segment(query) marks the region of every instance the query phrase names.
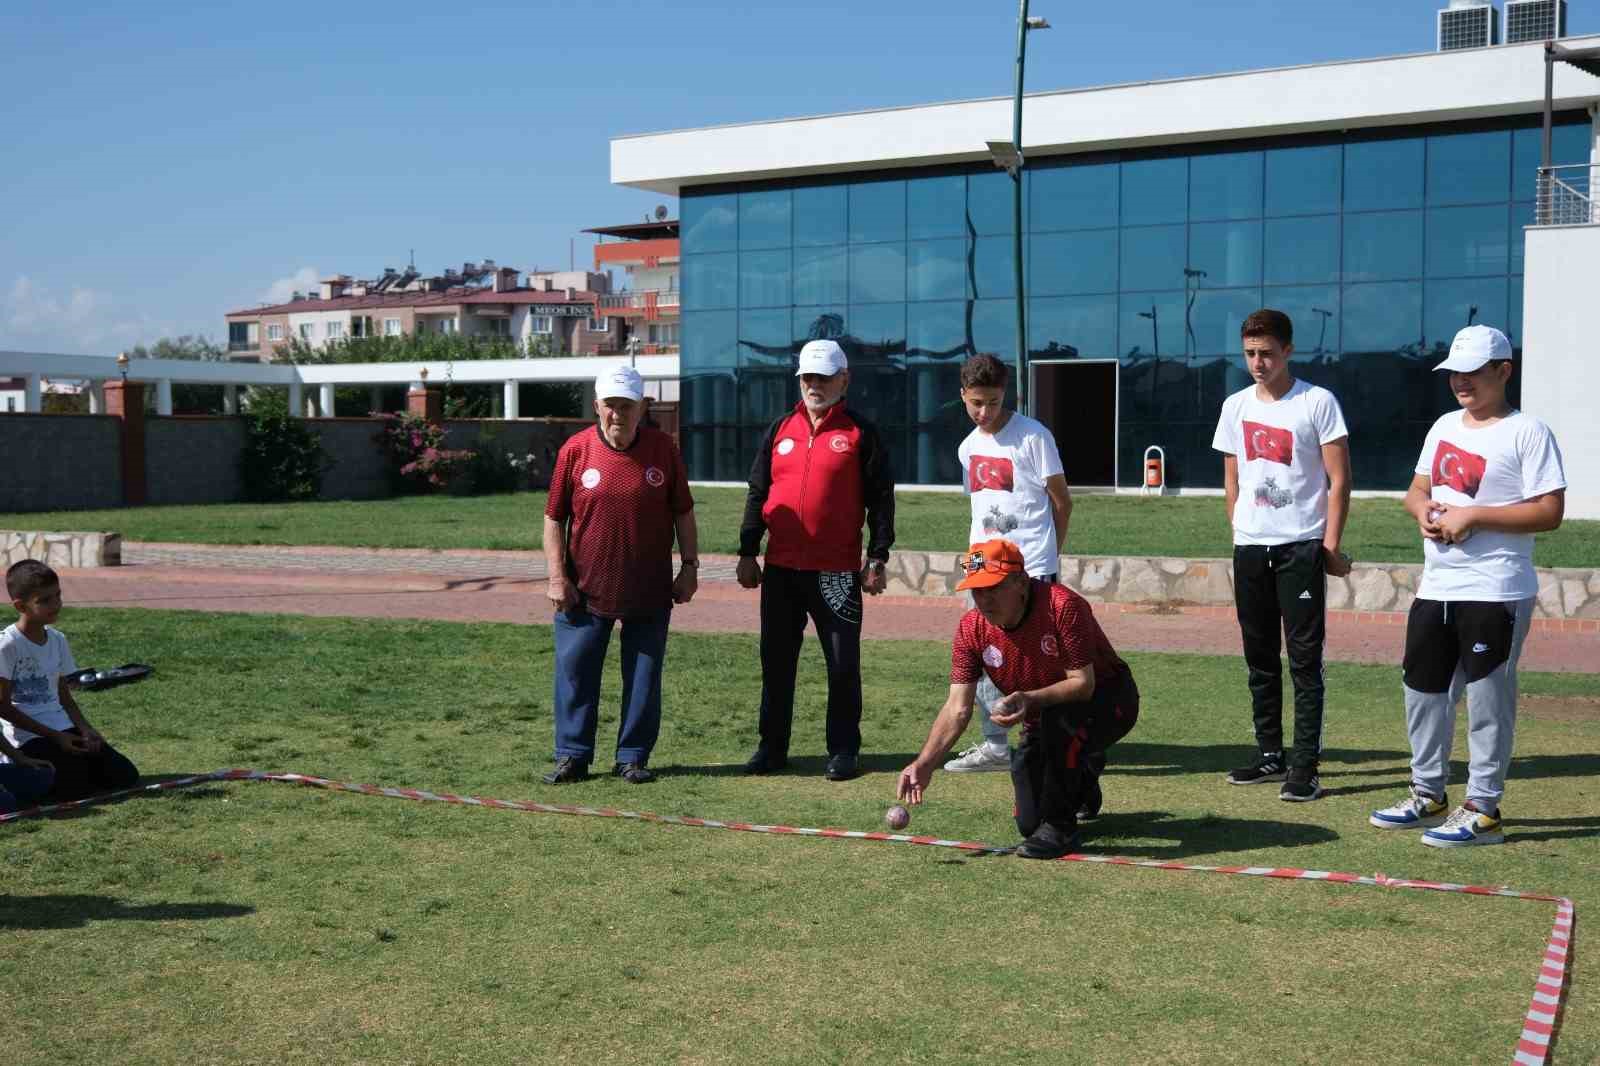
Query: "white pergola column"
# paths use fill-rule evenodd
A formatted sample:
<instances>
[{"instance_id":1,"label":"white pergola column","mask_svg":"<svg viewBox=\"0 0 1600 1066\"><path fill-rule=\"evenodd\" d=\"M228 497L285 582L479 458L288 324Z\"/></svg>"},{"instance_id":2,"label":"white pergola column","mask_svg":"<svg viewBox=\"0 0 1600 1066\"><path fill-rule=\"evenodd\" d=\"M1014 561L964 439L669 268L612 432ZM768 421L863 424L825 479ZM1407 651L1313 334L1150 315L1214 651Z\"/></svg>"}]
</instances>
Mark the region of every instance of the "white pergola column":
<instances>
[{"instance_id":1,"label":"white pergola column","mask_svg":"<svg viewBox=\"0 0 1600 1066\"><path fill-rule=\"evenodd\" d=\"M86 384L89 410L89 414L99 414L104 413L105 408L103 386L103 382L98 380L89 380Z\"/></svg>"},{"instance_id":2,"label":"white pergola column","mask_svg":"<svg viewBox=\"0 0 1600 1066\"><path fill-rule=\"evenodd\" d=\"M164 378L157 381L157 396L156 400L157 408L156 413L160 416L172 416L172 381Z\"/></svg>"},{"instance_id":3,"label":"white pergola column","mask_svg":"<svg viewBox=\"0 0 1600 1066\"><path fill-rule=\"evenodd\" d=\"M335 385L331 383L322 383L319 387L319 395L318 404L321 417L328 418L334 417L335 405Z\"/></svg>"},{"instance_id":4,"label":"white pergola column","mask_svg":"<svg viewBox=\"0 0 1600 1066\"><path fill-rule=\"evenodd\" d=\"M304 417L304 409L302 395L302 387L299 378L290 380L288 387L288 410L291 417Z\"/></svg>"},{"instance_id":5,"label":"white pergola column","mask_svg":"<svg viewBox=\"0 0 1600 1066\"><path fill-rule=\"evenodd\" d=\"M25 388L24 411L28 413L40 413L42 409L42 378L40 374L30 373L25 376Z\"/></svg>"},{"instance_id":6,"label":"white pergola column","mask_svg":"<svg viewBox=\"0 0 1600 1066\"><path fill-rule=\"evenodd\" d=\"M237 387L233 385L225 385L223 391L223 411L225 415L237 415L239 408Z\"/></svg>"},{"instance_id":7,"label":"white pergola column","mask_svg":"<svg viewBox=\"0 0 1600 1066\"><path fill-rule=\"evenodd\" d=\"M504 383L504 408L502 417L506 419L515 419L520 417L519 410L519 381L509 380Z\"/></svg>"}]
</instances>

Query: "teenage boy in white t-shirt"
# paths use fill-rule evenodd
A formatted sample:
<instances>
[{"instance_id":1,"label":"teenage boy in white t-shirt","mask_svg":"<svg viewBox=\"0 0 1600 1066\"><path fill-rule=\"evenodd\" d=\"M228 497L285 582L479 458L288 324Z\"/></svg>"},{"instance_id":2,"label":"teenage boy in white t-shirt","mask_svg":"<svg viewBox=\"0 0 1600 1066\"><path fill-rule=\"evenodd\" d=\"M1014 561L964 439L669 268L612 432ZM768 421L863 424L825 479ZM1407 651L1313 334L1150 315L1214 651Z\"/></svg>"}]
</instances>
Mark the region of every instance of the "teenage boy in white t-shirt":
<instances>
[{"instance_id":1,"label":"teenage boy in white t-shirt","mask_svg":"<svg viewBox=\"0 0 1600 1066\"><path fill-rule=\"evenodd\" d=\"M1502 843L1500 804L1512 750L1517 690L1516 667L1533 612L1538 584L1532 561L1534 534L1558 528L1563 518L1565 481L1561 455L1553 434L1541 420L1510 407L1504 393L1513 369L1511 343L1501 331L1477 324L1457 333L1448 358L1434 369L1450 371L1450 386L1461 409L1441 416L1427 435L1405 503L1424 537L1425 570L1408 618L1403 674L1406 723L1412 752L1410 796L1370 816L1371 825L1385 829L1425 828L1421 842L1438 847ZM1465 803L1449 814L1446 790L1456 705L1464 691L1468 702L1470 764Z\"/></svg>"},{"instance_id":2,"label":"teenage boy in white t-shirt","mask_svg":"<svg viewBox=\"0 0 1600 1066\"><path fill-rule=\"evenodd\" d=\"M1279 799L1295 802L1313 801L1321 795L1318 771L1322 737L1326 575L1341 576L1350 573L1350 560L1339 550L1351 496L1348 434L1338 401L1329 390L1294 379L1289 368L1293 335L1291 319L1280 311L1263 309L1248 315L1240 329L1246 366L1255 383L1225 399L1212 446L1224 454L1226 500L1233 528L1235 597L1249 679L1258 756L1252 764L1229 772L1227 782L1240 785L1282 780ZM1286 643L1294 692L1294 743L1285 751L1280 630Z\"/></svg>"},{"instance_id":3,"label":"teenage boy in white t-shirt","mask_svg":"<svg viewBox=\"0 0 1600 1066\"><path fill-rule=\"evenodd\" d=\"M971 499L970 544L1002 537L1022 550L1027 576L1056 581L1073 505L1054 437L1040 422L1003 406L1010 373L1007 364L991 353L976 354L962 365L960 376L962 402L975 427L957 448L964 489ZM983 739L944 765L951 772L1010 771L1008 728L994 723L987 711L1000 694L987 679L981 679L976 696Z\"/></svg>"}]
</instances>

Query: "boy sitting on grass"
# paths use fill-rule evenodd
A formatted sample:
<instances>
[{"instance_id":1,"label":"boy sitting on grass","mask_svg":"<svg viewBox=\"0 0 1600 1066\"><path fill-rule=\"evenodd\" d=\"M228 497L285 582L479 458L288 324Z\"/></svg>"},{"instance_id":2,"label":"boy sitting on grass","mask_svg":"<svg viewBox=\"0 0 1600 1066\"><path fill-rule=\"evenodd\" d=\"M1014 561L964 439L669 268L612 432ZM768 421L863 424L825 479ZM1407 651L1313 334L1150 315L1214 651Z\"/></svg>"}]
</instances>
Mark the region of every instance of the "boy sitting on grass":
<instances>
[{"instance_id":1,"label":"boy sitting on grass","mask_svg":"<svg viewBox=\"0 0 1600 1066\"><path fill-rule=\"evenodd\" d=\"M36 560L22 560L8 569L5 586L19 619L0 633L0 716L7 745L33 761L54 767L54 785L49 794L53 801L77 800L99 792L131 787L140 779L136 766L104 740L82 714L62 677L78 669L65 637L51 625L61 612L62 598L58 576L50 567Z\"/></svg>"}]
</instances>

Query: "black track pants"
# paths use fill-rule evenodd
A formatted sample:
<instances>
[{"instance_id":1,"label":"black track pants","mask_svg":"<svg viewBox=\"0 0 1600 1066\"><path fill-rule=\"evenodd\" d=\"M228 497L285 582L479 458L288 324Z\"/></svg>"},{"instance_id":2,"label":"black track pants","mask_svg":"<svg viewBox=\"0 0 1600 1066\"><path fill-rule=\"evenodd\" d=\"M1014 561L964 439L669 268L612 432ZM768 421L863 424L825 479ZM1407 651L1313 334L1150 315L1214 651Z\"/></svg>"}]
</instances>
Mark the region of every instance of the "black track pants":
<instances>
[{"instance_id":1,"label":"black track pants","mask_svg":"<svg viewBox=\"0 0 1600 1066\"><path fill-rule=\"evenodd\" d=\"M1326 575L1321 541L1310 540L1270 546L1240 545L1234 548L1234 591L1251 693L1255 738L1261 752L1284 752L1282 664L1280 658L1280 644L1286 644L1294 695L1294 740L1286 755L1290 767L1316 767L1320 756L1324 707L1323 657L1326 626Z\"/></svg>"},{"instance_id":2,"label":"black track pants","mask_svg":"<svg viewBox=\"0 0 1600 1066\"><path fill-rule=\"evenodd\" d=\"M799 571L769 564L764 570L760 598L760 652L763 675L759 728L762 745L774 756L787 755L790 741L798 660L807 616L813 621L824 655L828 678L826 741L828 755L859 754L861 743L862 686L860 667L860 644L862 624L862 594L857 572Z\"/></svg>"},{"instance_id":3,"label":"black track pants","mask_svg":"<svg viewBox=\"0 0 1600 1066\"><path fill-rule=\"evenodd\" d=\"M1092 781L1097 778L1106 765L1105 751L1134 727L1139 711L1139 693L1131 673L1125 673L1116 684L1098 687L1090 701L1061 705L1043 710L1038 722L1025 728L1011 761L1017 828L1025 838L1044 822L1071 833L1076 827L1076 814Z\"/></svg>"}]
</instances>

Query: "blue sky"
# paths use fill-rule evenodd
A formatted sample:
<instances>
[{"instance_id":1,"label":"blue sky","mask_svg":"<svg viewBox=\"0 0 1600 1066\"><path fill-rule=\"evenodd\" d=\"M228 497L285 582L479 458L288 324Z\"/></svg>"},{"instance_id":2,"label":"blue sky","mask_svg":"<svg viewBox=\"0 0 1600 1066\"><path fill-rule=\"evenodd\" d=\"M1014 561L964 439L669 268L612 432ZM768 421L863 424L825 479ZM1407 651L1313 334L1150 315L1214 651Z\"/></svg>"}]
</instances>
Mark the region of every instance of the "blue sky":
<instances>
[{"instance_id":1,"label":"blue sky","mask_svg":"<svg viewBox=\"0 0 1600 1066\"><path fill-rule=\"evenodd\" d=\"M588 260L585 227L641 220L662 198L609 185L609 138L618 134L1010 93L1017 5L999 0L809 0L805 4L593 0L587 3L333 4L280 7L222 1L211 4L11 1L0 8L3 161L0 165L0 348L101 354L182 332L226 337L222 317L336 271L371 277L414 256L425 273L488 257L523 269L566 266L573 237L579 265ZM1028 89L1041 90L1431 50L1440 0L1347 0L1341 3L1165 0L1096 4L1035 0L1031 8L1055 27L1029 39ZM1571 0L1569 31L1600 33L1600 0Z\"/></svg>"}]
</instances>

